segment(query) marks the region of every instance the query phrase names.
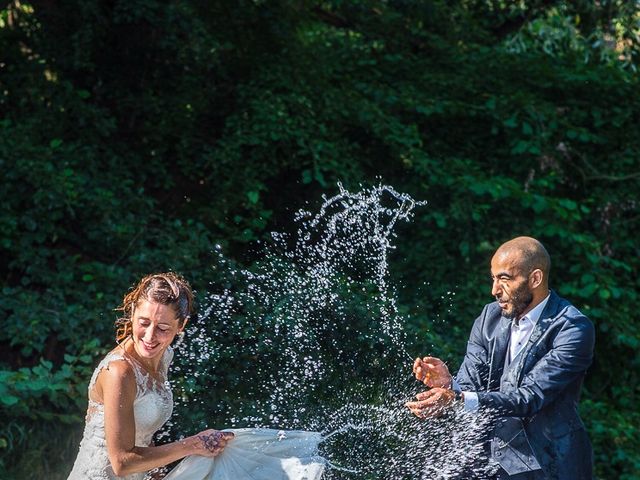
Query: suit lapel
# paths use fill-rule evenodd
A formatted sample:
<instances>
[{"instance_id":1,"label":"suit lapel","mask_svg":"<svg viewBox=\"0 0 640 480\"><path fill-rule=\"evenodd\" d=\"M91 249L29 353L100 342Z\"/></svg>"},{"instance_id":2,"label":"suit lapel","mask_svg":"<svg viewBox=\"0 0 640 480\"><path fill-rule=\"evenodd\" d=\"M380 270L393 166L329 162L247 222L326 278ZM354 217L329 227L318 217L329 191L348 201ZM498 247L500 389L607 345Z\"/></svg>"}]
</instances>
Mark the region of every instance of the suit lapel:
<instances>
[{"instance_id":1,"label":"suit lapel","mask_svg":"<svg viewBox=\"0 0 640 480\"><path fill-rule=\"evenodd\" d=\"M555 321L557 313L559 309L559 298L555 292L551 290L549 299L529 338L528 342L522 350L512 362L511 366L517 369L516 373L517 377L516 380L519 385L523 372L524 362L530 351L533 345L535 345L549 327Z\"/></svg>"},{"instance_id":2,"label":"suit lapel","mask_svg":"<svg viewBox=\"0 0 640 480\"><path fill-rule=\"evenodd\" d=\"M495 388L499 388L501 378L505 369L509 367L505 365L507 349L509 344L510 332L510 320L504 317L501 317L495 332L492 358L493 362L491 383L493 387L495 378Z\"/></svg>"}]
</instances>

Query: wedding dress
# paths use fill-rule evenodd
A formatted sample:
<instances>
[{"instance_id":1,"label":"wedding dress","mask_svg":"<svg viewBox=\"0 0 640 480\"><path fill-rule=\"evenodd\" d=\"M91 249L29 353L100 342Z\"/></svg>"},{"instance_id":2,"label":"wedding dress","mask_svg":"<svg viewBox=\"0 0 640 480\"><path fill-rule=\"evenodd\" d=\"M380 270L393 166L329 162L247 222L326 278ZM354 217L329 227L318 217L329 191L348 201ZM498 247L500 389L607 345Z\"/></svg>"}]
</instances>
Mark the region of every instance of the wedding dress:
<instances>
[{"instance_id":1,"label":"wedding dress","mask_svg":"<svg viewBox=\"0 0 640 480\"><path fill-rule=\"evenodd\" d=\"M114 474L107 453L104 426L104 405L94 400L93 390L99 373L113 361L126 361L131 365L135 374L137 389L133 407L135 420L135 446L145 447L150 445L154 434L170 417L173 409L173 397L167 378L168 367L173 357L173 351L170 346L164 353L159 370L161 381L157 380L146 371L141 364L122 349L116 349L108 354L99 364L93 374L89 384L89 399L85 427L77 458L68 480L143 480L146 474L141 472L123 477L119 477Z\"/></svg>"},{"instance_id":2,"label":"wedding dress","mask_svg":"<svg viewBox=\"0 0 640 480\"><path fill-rule=\"evenodd\" d=\"M323 439L320 433L307 431L289 431L259 428L226 429L236 435L226 445L221 454L214 458L209 458L195 455L186 457L164 480L320 480L327 461L318 455L318 445Z\"/></svg>"}]
</instances>

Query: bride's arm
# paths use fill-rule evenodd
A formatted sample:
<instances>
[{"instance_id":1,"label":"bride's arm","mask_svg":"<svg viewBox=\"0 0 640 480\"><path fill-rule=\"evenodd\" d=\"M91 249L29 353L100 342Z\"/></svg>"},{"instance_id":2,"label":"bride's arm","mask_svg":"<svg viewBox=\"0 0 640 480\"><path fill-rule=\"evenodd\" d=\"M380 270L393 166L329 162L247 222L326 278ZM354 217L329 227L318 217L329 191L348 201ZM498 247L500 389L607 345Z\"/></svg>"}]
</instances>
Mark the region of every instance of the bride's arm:
<instances>
[{"instance_id":1,"label":"bride's arm","mask_svg":"<svg viewBox=\"0 0 640 480\"><path fill-rule=\"evenodd\" d=\"M130 365L123 361L110 362L109 367L101 372L99 380L103 397L105 421L105 433L108 455L114 473L118 476L125 476L132 473L143 472L168 464L189 455L194 454L212 457L221 452L230 435L222 435L214 430L208 430L176 442L156 447L135 447L135 422L133 405L136 395L136 386L135 375Z\"/></svg>"}]
</instances>

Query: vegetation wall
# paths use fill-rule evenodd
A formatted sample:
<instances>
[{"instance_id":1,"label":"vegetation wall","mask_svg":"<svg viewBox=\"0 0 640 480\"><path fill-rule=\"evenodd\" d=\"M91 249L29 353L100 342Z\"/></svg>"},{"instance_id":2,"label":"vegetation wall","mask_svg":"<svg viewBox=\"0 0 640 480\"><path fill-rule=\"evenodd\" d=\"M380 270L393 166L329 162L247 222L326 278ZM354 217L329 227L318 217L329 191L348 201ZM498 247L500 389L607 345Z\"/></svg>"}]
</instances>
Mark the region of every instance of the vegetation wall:
<instances>
[{"instance_id":1,"label":"vegetation wall","mask_svg":"<svg viewBox=\"0 0 640 480\"><path fill-rule=\"evenodd\" d=\"M293 213L302 206L313 209L342 182L348 188L385 183L428 203L399 233L390 263L414 348L460 362L471 323L491 295L487 261L498 244L516 235L534 235L546 245L553 258L551 285L592 319L597 331L596 358L587 378L580 409L593 441L598 478L632 479L640 476L638 347L639 225L640 87L637 76L640 18L634 1L385 0L303 1L12 0L0 9L0 392L0 469L2 478L66 478L76 453L83 422L88 379L99 357L113 345L114 310L126 289L145 272L173 269L188 277L200 295L230 281L212 267L217 244L231 263L248 268L261 259L256 244L272 231L294 231Z\"/></svg>"}]
</instances>

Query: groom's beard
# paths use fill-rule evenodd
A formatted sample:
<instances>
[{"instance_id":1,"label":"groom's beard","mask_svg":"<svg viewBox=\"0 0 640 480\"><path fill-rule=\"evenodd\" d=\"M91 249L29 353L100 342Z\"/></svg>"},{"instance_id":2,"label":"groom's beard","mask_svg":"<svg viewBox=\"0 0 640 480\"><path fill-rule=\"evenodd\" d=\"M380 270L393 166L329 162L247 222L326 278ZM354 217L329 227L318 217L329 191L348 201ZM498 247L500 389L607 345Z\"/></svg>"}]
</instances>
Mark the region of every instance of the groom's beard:
<instances>
[{"instance_id":1,"label":"groom's beard","mask_svg":"<svg viewBox=\"0 0 640 480\"><path fill-rule=\"evenodd\" d=\"M502 313L505 318L512 320L520 317L533 300L533 294L529 289L527 283L525 282L515 290L511 294L507 303L507 309L503 309ZM500 300L498 296L496 300Z\"/></svg>"}]
</instances>

